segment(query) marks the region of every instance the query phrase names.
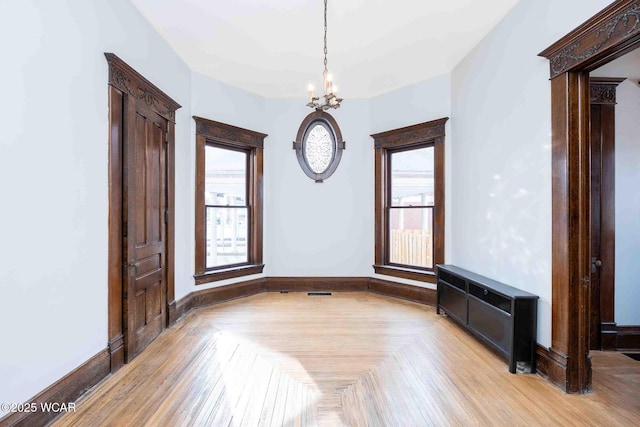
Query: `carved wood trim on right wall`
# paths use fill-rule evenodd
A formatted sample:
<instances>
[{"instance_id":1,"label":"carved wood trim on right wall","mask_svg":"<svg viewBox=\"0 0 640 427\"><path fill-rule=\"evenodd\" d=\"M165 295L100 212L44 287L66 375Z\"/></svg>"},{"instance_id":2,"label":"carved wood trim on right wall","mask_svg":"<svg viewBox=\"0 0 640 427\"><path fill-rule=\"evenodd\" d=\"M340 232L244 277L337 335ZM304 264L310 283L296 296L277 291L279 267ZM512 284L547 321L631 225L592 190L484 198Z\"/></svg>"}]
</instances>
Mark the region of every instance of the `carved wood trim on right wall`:
<instances>
[{"instance_id":1,"label":"carved wood trim on right wall","mask_svg":"<svg viewBox=\"0 0 640 427\"><path fill-rule=\"evenodd\" d=\"M550 370L549 379L567 392L586 393L591 390L591 363L589 355L589 324L590 238L589 204L590 200L589 139L590 100L589 93L589 72L639 46L640 42L640 0L620 0L613 3L545 50L539 54L550 60L552 133L552 335L550 353L558 355L558 369Z\"/></svg>"}]
</instances>

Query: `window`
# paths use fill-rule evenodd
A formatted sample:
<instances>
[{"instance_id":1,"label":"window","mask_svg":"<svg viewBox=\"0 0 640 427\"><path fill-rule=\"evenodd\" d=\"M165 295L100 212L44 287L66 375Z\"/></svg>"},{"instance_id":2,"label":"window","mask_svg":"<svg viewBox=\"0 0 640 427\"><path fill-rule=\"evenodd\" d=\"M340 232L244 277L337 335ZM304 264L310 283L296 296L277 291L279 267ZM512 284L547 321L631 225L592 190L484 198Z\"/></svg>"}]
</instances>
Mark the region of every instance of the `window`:
<instances>
[{"instance_id":1,"label":"window","mask_svg":"<svg viewBox=\"0 0 640 427\"><path fill-rule=\"evenodd\" d=\"M375 160L375 260L374 269L376 273L416 280L435 282L434 272L436 264L444 262L444 127L448 117L433 121L372 135L376 149Z\"/></svg>"},{"instance_id":2,"label":"window","mask_svg":"<svg viewBox=\"0 0 640 427\"><path fill-rule=\"evenodd\" d=\"M213 142L207 142L205 146L205 234L206 244L205 270L244 264L248 263L248 255L247 238L248 234L247 171L249 152L232 148Z\"/></svg>"},{"instance_id":3,"label":"window","mask_svg":"<svg viewBox=\"0 0 640 427\"><path fill-rule=\"evenodd\" d=\"M389 150L390 180L390 200L387 206L387 213L389 220L389 264L404 265L423 268L433 269L433 241L434 169L433 155L434 149L433 145L427 147L398 151Z\"/></svg>"},{"instance_id":4,"label":"window","mask_svg":"<svg viewBox=\"0 0 640 427\"><path fill-rule=\"evenodd\" d=\"M308 177L319 183L328 178L334 173L338 166L341 159L342 151L345 147L345 143L342 139L340 128L334 118L329 114L323 111L316 111L305 117L299 128L296 140L293 144L293 149L295 149L298 161L302 169Z\"/></svg>"},{"instance_id":5,"label":"window","mask_svg":"<svg viewBox=\"0 0 640 427\"><path fill-rule=\"evenodd\" d=\"M247 275L261 273L264 266L262 262L262 194L263 146L264 134L201 118L195 116L196 126L196 236L195 261L196 271L194 276L197 284Z\"/></svg>"}]
</instances>

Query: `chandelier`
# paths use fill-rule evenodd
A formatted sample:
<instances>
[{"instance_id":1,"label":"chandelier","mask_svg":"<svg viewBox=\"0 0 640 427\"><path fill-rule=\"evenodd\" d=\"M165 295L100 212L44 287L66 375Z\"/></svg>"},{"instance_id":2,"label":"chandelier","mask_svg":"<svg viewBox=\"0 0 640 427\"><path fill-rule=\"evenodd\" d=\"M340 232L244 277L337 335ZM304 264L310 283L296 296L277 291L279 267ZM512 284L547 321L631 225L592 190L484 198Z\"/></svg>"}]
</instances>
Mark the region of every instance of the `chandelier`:
<instances>
[{"instance_id":1,"label":"chandelier","mask_svg":"<svg viewBox=\"0 0 640 427\"><path fill-rule=\"evenodd\" d=\"M314 96L314 87L310 84L308 88L309 96L309 101L306 105L319 111L327 110L331 108L335 109L339 108L342 101L342 99L337 97L337 87L333 83L333 77L329 72L327 66L327 0L324 0L324 60L323 83L323 96Z\"/></svg>"}]
</instances>

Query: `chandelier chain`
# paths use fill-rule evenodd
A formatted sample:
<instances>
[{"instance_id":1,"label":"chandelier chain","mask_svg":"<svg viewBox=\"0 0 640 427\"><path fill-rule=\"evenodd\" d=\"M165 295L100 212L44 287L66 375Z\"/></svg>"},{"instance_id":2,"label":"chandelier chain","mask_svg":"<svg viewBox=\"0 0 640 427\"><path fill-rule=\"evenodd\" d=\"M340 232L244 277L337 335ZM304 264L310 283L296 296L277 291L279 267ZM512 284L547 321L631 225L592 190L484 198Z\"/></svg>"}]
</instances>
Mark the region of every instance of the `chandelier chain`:
<instances>
[{"instance_id":1,"label":"chandelier chain","mask_svg":"<svg viewBox=\"0 0 640 427\"><path fill-rule=\"evenodd\" d=\"M328 54L327 45L327 0L324 0L324 67L325 73L327 70L327 52Z\"/></svg>"},{"instance_id":2,"label":"chandelier chain","mask_svg":"<svg viewBox=\"0 0 640 427\"><path fill-rule=\"evenodd\" d=\"M323 93L315 96L313 88L313 85L309 85L309 101L306 105L319 111L324 111L330 109L334 109L339 108L343 98L338 98L337 93L337 89L333 82L333 78L328 70L328 62L327 58L328 54L327 41L327 6L328 0L324 0L324 60L323 83Z\"/></svg>"}]
</instances>

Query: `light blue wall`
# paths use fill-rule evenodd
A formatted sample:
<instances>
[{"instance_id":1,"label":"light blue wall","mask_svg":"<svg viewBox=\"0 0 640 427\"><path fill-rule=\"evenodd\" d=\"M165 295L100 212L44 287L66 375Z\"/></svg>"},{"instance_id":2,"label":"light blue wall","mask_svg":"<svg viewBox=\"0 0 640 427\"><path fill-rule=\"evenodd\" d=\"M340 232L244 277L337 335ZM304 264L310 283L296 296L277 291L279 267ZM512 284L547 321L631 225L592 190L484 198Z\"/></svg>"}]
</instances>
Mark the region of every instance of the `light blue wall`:
<instances>
[{"instance_id":1,"label":"light blue wall","mask_svg":"<svg viewBox=\"0 0 640 427\"><path fill-rule=\"evenodd\" d=\"M522 0L452 72L451 85L453 148L452 254L451 261L460 266L539 295L538 341L548 347L551 343L551 145L549 65L547 60L536 55L607 5L607 0L569 0L561 2L548 0Z\"/></svg>"},{"instance_id":2,"label":"light blue wall","mask_svg":"<svg viewBox=\"0 0 640 427\"><path fill-rule=\"evenodd\" d=\"M370 133L372 134L425 122L446 117L451 117L451 74L445 74L429 80L405 87L389 93L370 99ZM445 127L445 258L447 262L451 257L451 234L452 214L451 203L452 179L451 150L455 143L451 130L451 119ZM435 289L435 285L419 282L394 278L393 280L401 282ZM373 274L373 276L388 280L388 276Z\"/></svg>"},{"instance_id":3,"label":"light blue wall","mask_svg":"<svg viewBox=\"0 0 640 427\"><path fill-rule=\"evenodd\" d=\"M348 99L333 113L348 144L336 173L323 184L316 184L301 171L291 146L301 122L311 110L305 107L305 81L301 85L301 99L265 99L192 72L127 0L49 2L27 0L0 3L0 39L5 40L3 56L8 61L0 70L4 85L0 116L5 124L0 142L0 198L3 206L0 227L0 287L5 305L0 314L5 333L3 341L11 343L12 351L0 353L0 402L24 402L107 347L107 65L102 52L114 52L182 105L176 117L176 298L200 288L193 285L194 219L194 128L192 114L265 133L265 274L272 276L373 276L373 143L370 134L448 116L446 166L447 260L540 295L539 343L550 345L551 248L550 129L548 63L536 54L606 5L607 0L523 0L451 73L368 100Z\"/></svg>"},{"instance_id":4,"label":"light blue wall","mask_svg":"<svg viewBox=\"0 0 640 427\"><path fill-rule=\"evenodd\" d=\"M340 127L346 146L339 166L332 176L321 183L316 183L305 175L298 163L292 143L304 118L314 111L305 106L306 100L301 98L293 100L269 100L266 114L269 118L267 145L265 151L265 250L266 272L268 276L368 276L372 273L373 253L373 150L369 135L369 103L365 100L345 100L341 108L330 112Z\"/></svg>"},{"instance_id":5,"label":"light blue wall","mask_svg":"<svg viewBox=\"0 0 640 427\"><path fill-rule=\"evenodd\" d=\"M0 69L0 78L5 83L0 104L3 130L0 142L0 290L4 304L0 312L4 343L11 346L0 352L0 402L24 402L107 347L107 312L108 184L107 177L108 133L107 64L103 52L114 52L184 106L177 112L176 195L180 203L189 197L182 191L190 161L183 148L191 142L189 123L190 70L127 0L108 0L56 2L25 0L17 2L0 1L0 37L3 41L3 65ZM186 266L189 224L181 221L190 212L186 204L178 203L176 215L176 277L184 277L193 273Z\"/></svg>"}]
</instances>

